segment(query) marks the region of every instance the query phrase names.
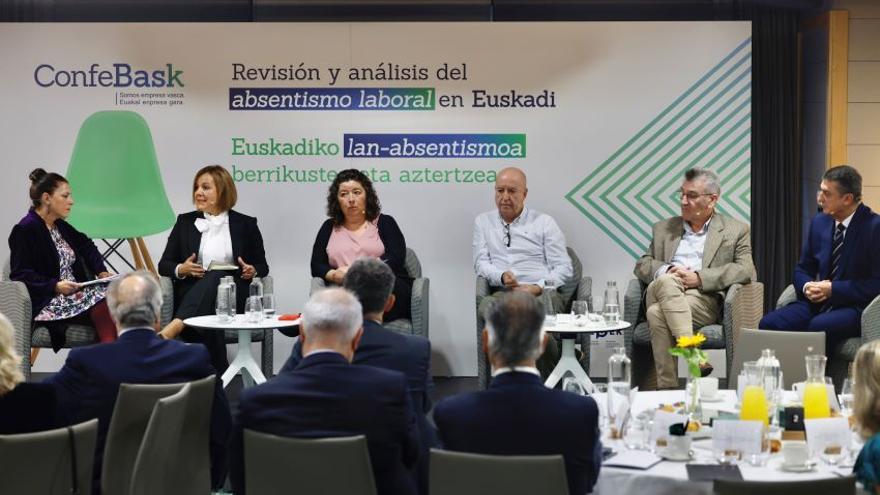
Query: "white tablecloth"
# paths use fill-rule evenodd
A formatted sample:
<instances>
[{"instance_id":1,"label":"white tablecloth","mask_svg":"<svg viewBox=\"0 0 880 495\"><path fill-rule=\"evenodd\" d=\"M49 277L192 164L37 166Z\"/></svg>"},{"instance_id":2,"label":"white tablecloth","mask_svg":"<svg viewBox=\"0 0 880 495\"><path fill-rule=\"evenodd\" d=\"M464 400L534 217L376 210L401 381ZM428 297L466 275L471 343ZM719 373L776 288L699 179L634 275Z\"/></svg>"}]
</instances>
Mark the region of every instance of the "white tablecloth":
<instances>
[{"instance_id":1,"label":"white tablecloth","mask_svg":"<svg viewBox=\"0 0 880 495\"><path fill-rule=\"evenodd\" d=\"M625 494L667 495L712 495L712 482L689 482L684 462L663 461L647 470L638 470L603 466L593 493L600 495ZM786 481L818 479L839 476L835 471L848 472L851 468L837 469L820 461L814 471L805 473L792 473L780 471L781 454L773 454L766 466L753 466L744 461L739 464L744 480L763 481ZM636 414L664 403L671 403L684 400L684 391L665 391L661 392L641 392L637 395L632 412ZM695 459L691 462L701 464L714 463L711 439L703 439L692 442ZM736 391L719 391L724 396L722 401L703 403L704 410L709 409L733 410L736 403ZM621 440L605 441L605 445L618 451L626 449ZM600 407L604 406L604 394L595 394ZM791 393L786 393L786 401L796 400L796 396Z\"/></svg>"}]
</instances>

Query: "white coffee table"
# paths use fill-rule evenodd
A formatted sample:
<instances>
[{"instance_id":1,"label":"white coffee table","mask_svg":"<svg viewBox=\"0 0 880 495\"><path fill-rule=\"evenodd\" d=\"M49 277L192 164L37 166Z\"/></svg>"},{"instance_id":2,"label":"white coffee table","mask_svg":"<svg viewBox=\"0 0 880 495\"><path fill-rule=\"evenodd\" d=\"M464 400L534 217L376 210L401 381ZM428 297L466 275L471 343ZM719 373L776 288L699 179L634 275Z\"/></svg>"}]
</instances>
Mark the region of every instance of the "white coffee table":
<instances>
[{"instance_id":1,"label":"white coffee table","mask_svg":"<svg viewBox=\"0 0 880 495\"><path fill-rule=\"evenodd\" d=\"M199 316L185 319L184 324L191 327L215 331L235 330L238 334L238 346L236 356L221 377L224 387L228 386L232 379L241 370L244 387L263 383L267 380L251 352L251 332L259 330L270 330L298 326L300 320L279 320L277 316L263 319L257 323L249 322L244 314L239 314L232 320L222 321L215 315Z\"/></svg>"},{"instance_id":2,"label":"white coffee table","mask_svg":"<svg viewBox=\"0 0 880 495\"><path fill-rule=\"evenodd\" d=\"M579 326L573 321L557 321L552 326L544 325L544 331L557 334L562 340L562 348L560 360L545 382L545 386L552 388L562 379L566 372L570 372L589 394L594 390L592 382L577 360L575 349L575 342L578 335L605 332L626 329L630 324L622 320L613 324L602 322L589 322L584 326ZM582 352L589 352L588 348Z\"/></svg>"}]
</instances>

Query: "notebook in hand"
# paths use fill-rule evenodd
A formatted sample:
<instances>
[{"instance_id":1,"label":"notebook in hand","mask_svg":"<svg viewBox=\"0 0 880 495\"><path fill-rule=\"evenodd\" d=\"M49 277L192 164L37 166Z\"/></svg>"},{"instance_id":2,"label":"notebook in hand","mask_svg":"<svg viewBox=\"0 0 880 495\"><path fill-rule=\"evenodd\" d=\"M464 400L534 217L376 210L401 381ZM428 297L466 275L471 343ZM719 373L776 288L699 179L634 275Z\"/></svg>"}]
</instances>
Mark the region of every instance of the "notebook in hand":
<instances>
[{"instance_id":1,"label":"notebook in hand","mask_svg":"<svg viewBox=\"0 0 880 495\"><path fill-rule=\"evenodd\" d=\"M226 271L236 270L240 267L232 263L220 262L215 261L211 261L211 262L207 268L207 271L217 271L215 270Z\"/></svg>"}]
</instances>

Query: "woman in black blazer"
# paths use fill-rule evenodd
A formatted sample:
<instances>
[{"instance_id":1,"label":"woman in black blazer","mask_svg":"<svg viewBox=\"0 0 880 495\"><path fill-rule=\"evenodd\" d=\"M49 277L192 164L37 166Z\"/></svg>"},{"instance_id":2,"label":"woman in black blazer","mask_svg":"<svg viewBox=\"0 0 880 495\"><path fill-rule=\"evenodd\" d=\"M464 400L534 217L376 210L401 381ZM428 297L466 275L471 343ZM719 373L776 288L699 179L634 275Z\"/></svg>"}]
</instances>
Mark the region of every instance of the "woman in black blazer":
<instances>
[{"instance_id":1,"label":"woman in black blazer","mask_svg":"<svg viewBox=\"0 0 880 495\"><path fill-rule=\"evenodd\" d=\"M67 324L78 323L94 326L100 342L113 342L116 338L117 331L104 299L105 285L100 284L83 287L79 283L98 278L105 278L111 275L107 270L98 249L90 239L65 221L74 204L69 182L61 175L36 168L30 175L31 185L29 194L33 204L28 212L13 228L8 239L10 250L10 280L24 282L31 300L31 318L49 329L53 347L56 351L64 346Z\"/></svg>"},{"instance_id":2,"label":"woman in black blazer","mask_svg":"<svg viewBox=\"0 0 880 495\"><path fill-rule=\"evenodd\" d=\"M193 201L197 210L179 215L169 237L159 264L159 274L173 279L175 318L159 333L163 338L172 339L179 335L187 342L201 342L208 346L216 372L221 373L228 367L224 336L224 332L199 330L185 327L182 320L195 316L214 314L217 288L222 277L233 274L236 283L237 311L243 312L250 282L255 277L263 277L269 274L262 238L256 218L241 214L231 209L237 201L237 193L233 179L226 169L218 165L202 167L196 174L193 183ZM211 261L236 264L239 268L234 271L206 270Z\"/></svg>"},{"instance_id":3,"label":"woman in black blazer","mask_svg":"<svg viewBox=\"0 0 880 495\"><path fill-rule=\"evenodd\" d=\"M12 325L6 317L0 314L0 435L27 433L48 430L59 427L61 422L58 418L57 403L54 387L50 384L34 383L23 383L23 376L18 367L21 359L13 348L13 332Z\"/></svg>"},{"instance_id":4,"label":"woman in black blazer","mask_svg":"<svg viewBox=\"0 0 880 495\"><path fill-rule=\"evenodd\" d=\"M369 177L355 169L346 169L338 174L329 188L327 199L327 219L320 228L313 246L311 261L312 277L319 277L332 284L341 285L349 265L358 257L371 256L384 260L396 275L394 290L395 304L383 317L388 322L401 318L411 319L411 296L413 279L409 276L405 266L406 250L406 241L394 218L380 213L382 207Z\"/></svg>"}]
</instances>

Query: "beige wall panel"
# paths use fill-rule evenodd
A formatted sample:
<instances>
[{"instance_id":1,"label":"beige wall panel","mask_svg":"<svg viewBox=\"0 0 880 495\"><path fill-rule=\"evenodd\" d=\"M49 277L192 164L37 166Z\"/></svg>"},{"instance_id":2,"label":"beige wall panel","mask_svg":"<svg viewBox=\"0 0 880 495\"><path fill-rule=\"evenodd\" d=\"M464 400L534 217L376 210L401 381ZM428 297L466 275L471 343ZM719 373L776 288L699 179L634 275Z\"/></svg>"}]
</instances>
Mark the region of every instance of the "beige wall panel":
<instances>
[{"instance_id":1,"label":"beige wall panel","mask_svg":"<svg viewBox=\"0 0 880 495\"><path fill-rule=\"evenodd\" d=\"M880 1L876 0L835 0L832 5L833 10L834 9L848 10L851 19L865 18L880 18Z\"/></svg>"},{"instance_id":2,"label":"beige wall panel","mask_svg":"<svg viewBox=\"0 0 880 495\"><path fill-rule=\"evenodd\" d=\"M856 145L848 147L848 157L850 164L858 169L863 178L863 185L868 186L880 186L880 145Z\"/></svg>"},{"instance_id":3,"label":"beige wall panel","mask_svg":"<svg viewBox=\"0 0 880 495\"><path fill-rule=\"evenodd\" d=\"M848 77L848 102L880 102L880 61L876 62L856 62L850 61L848 65L849 76Z\"/></svg>"},{"instance_id":4,"label":"beige wall panel","mask_svg":"<svg viewBox=\"0 0 880 495\"><path fill-rule=\"evenodd\" d=\"M880 211L880 187L863 187L863 202L874 211L876 212Z\"/></svg>"},{"instance_id":5,"label":"beige wall panel","mask_svg":"<svg viewBox=\"0 0 880 495\"><path fill-rule=\"evenodd\" d=\"M880 144L880 103L850 103L848 106L848 144Z\"/></svg>"},{"instance_id":6,"label":"beige wall panel","mask_svg":"<svg viewBox=\"0 0 880 495\"><path fill-rule=\"evenodd\" d=\"M875 186L880 187L880 145L852 145L848 147L848 156L851 165L857 168L863 176L863 184L866 186Z\"/></svg>"},{"instance_id":7,"label":"beige wall panel","mask_svg":"<svg viewBox=\"0 0 880 495\"><path fill-rule=\"evenodd\" d=\"M849 57L849 61L880 61L880 19L852 19L850 21L849 44L850 42Z\"/></svg>"}]
</instances>

